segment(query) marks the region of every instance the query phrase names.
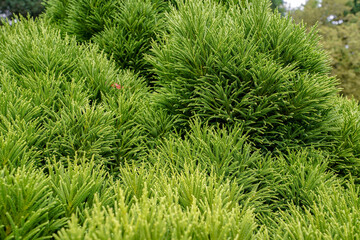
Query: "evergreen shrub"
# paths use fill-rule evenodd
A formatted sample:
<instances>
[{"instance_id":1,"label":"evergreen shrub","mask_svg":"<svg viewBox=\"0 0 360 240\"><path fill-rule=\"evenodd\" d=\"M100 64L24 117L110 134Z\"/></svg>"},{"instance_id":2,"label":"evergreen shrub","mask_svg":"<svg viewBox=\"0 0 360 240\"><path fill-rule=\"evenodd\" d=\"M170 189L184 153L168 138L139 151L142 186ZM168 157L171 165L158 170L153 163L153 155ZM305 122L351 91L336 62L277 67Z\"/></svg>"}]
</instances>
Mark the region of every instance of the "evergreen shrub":
<instances>
[{"instance_id":1,"label":"evergreen shrub","mask_svg":"<svg viewBox=\"0 0 360 240\"><path fill-rule=\"evenodd\" d=\"M58 206L62 209L63 217L68 219L73 215L75 215L84 221L84 217L85 209L91 209L96 197L98 203L104 206L111 205L112 207L114 200L114 191L111 185L112 181L108 174L101 165L95 165L94 161L83 158L77 158L76 156L73 162L68 161L66 166L60 162L56 162L56 159L49 161L46 167L51 184L50 184L53 195L58 199Z\"/></svg>"},{"instance_id":2,"label":"evergreen shrub","mask_svg":"<svg viewBox=\"0 0 360 240\"><path fill-rule=\"evenodd\" d=\"M58 26L63 32L75 36L78 41L83 42L91 41L97 43L101 49L114 59L118 67L135 71L140 72L143 76L150 77L148 72L149 64L143 59L143 55L148 52L151 45L151 41L156 40L157 36L164 27L163 14L169 8L169 4L162 0L98 0L94 1L84 0L46 0L46 13L45 17Z\"/></svg>"},{"instance_id":3,"label":"evergreen shrub","mask_svg":"<svg viewBox=\"0 0 360 240\"><path fill-rule=\"evenodd\" d=\"M351 175L357 183L360 179L360 117L360 109L358 101L339 97L334 102L334 108L332 114L337 121L337 130L334 134L335 138L334 143L328 149L331 157L330 166L333 170L342 176Z\"/></svg>"},{"instance_id":4,"label":"evergreen shrub","mask_svg":"<svg viewBox=\"0 0 360 240\"><path fill-rule=\"evenodd\" d=\"M202 126L196 121L190 124L190 131L183 137L179 133L167 137L151 151L147 158L151 163L169 167L176 173L190 168L190 171L199 168L211 175L221 176L218 181L231 180L241 192L242 198L238 200L243 204L248 202L255 210L260 221L265 221L274 217L274 213L281 209L288 209L290 203L300 207L312 205L314 195L322 185L330 187L339 182L330 170L331 158L326 151L321 151L310 148L301 148L280 153L275 156L261 154L248 140L248 136L244 134L242 126L236 126L230 131L226 129L207 125Z\"/></svg>"},{"instance_id":5,"label":"evergreen shrub","mask_svg":"<svg viewBox=\"0 0 360 240\"><path fill-rule=\"evenodd\" d=\"M147 134L136 120L137 112L141 112L142 103L147 101L148 90L143 79L137 78L134 74L117 70L113 62L107 60L103 54L99 54L97 46L79 46L74 38L67 37L63 40L58 30L51 27L44 21L25 20L13 26L4 26L0 34L0 42L3 46L0 50L0 63L4 69L0 82L1 104L1 137L5 136L5 143L8 135L11 140L11 133L16 135L19 140L18 147L22 149L26 148L36 154L29 156L40 164L44 162L44 157L50 157L54 156L65 162L68 157L72 158L77 155L89 158L94 157L96 162L101 162L112 168L125 161L137 158L136 154L143 148L143 139ZM12 156L15 166L19 160L16 156Z\"/></svg>"},{"instance_id":6,"label":"evergreen shrub","mask_svg":"<svg viewBox=\"0 0 360 240\"><path fill-rule=\"evenodd\" d=\"M331 140L332 120L329 116L332 105L332 100L336 95L336 80L328 76L329 68L328 57L318 44L318 38L314 29L308 35L305 27L293 23L290 18L285 18L271 12L267 1L246 2L226 8L211 1L179 1L178 8L167 15L167 30L159 43L154 43L151 53L146 59L153 65L153 70L157 77L157 102L171 114L178 116L183 122L178 127L188 126L189 119L196 117L210 124L220 124L224 126L231 126L235 123L244 124L244 131L249 133L250 140L255 143L257 147L269 150L277 148L281 150L291 147L312 145L325 146Z\"/></svg>"},{"instance_id":7,"label":"evergreen shrub","mask_svg":"<svg viewBox=\"0 0 360 240\"><path fill-rule=\"evenodd\" d=\"M12 170L5 167L0 169L0 239L44 239L50 237L58 229L65 225L66 219L62 219L63 209L59 207L59 203L52 193L49 178L39 170L35 170L34 168L26 169L22 167Z\"/></svg>"},{"instance_id":8,"label":"evergreen shrub","mask_svg":"<svg viewBox=\"0 0 360 240\"><path fill-rule=\"evenodd\" d=\"M328 76L329 68L327 57L318 44L316 32L306 33L304 26L294 25L291 20L271 13L265 1L230 1L94 0L47 0L47 18L35 20L21 18L13 27L6 23L0 31L0 239L359 239L359 187L360 131L358 102L337 97L336 80ZM144 78L130 70L119 70L118 66L139 71ZM149 79L155 79L152 92L148 86Z\"/></svg>"},{"instance_id":9,"label":"evergreen shrub","mask_svg":"<svg viewBox=\"0 0 360 240\"><path fill-rule=\"evenodd\" d=\"M291 206L289 211L281 212L278 219L273 224L274 229L271 230L270 238L273 239L356 239L360 237L360 230L357 226L360 212L359 197L359 187L352 183L348 183L345 189L341 189L338 185L334 185L330 188L326 187L321 187L317 194L313 196L315 200L311 206L311 207L303 209L293 206Z\"/></svg>"},{"instance_id":10,"label":"evergreen shrub","mask_svg":"<svg viewBox=\"0 0 360 240\"><path fill-rule=\"evenodd\" d=\"M105 208L100 204L96 204L92 210L86 211L86 221L81 225L77 217L72 217L68 228L64 228L57 234L56 239L176 239L252 239L256 234L256 224L252 210L244 206L240 206L236 201L236 189L229 184L219 184L214 176L209 176L198 169L193 172L186 171L169 177L164 168L137 168L128 167L123 169L120 181L116 187L116 204L114 208ZM128 189L136 195L129 195Z\"/></svg>"}]
</instances>

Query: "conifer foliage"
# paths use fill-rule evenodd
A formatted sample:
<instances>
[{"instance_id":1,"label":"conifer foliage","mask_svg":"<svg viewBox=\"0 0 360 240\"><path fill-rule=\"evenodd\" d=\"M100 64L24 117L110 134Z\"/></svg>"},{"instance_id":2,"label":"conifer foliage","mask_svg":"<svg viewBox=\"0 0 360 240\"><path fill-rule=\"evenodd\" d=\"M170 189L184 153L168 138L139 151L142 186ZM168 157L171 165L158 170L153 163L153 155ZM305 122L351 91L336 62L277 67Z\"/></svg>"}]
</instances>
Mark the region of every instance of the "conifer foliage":
<instances>
[{"instance_id":1,"label":"conifer foliage","mask_svg":"<svg viewBox=\"0 0 360 240\"><path fill-rule=\"evenodd\" d=\"M169 4L161 0L97 0L93 1L83 0L45 0L47 8L46 17L66 33L75 36L78 41L83 42L91 41L96 43L110 56L114 58L118 66L124 69L130 69L141 73L145 76L149 76L147 62L143 60L144 54L149 51L151 41L156 39L157 36L164 27L163 16L165 11L169 8Z\"/></svg>"},{"instance_id":2,"label":"conifer foliage","mask_svg":"<svg viewBox=\"0 0 360 240\"><path fill-rule=\"evenodd\" d=\"M10 148L14 145L6 141L13 141L17 138L19 149L29 149L17 156L10 153L10 149L0 150L11 159L16 166L27 157L34 159L41 164L44 157L50 157L55 156L63 160L77 155L95 159L111 168L118 165L128 157L132 158L141 150L142 140L146 133L135 121L137 112L142 106L140 98L146 99L147 89L143 80L137 78L129 72L118 72L113 63L108 61L104 55L98 54L98 50L95 46L87 47L79 47L73 38L62 39L59 31L49 27L46 23L29 21L12 27L8 25L2 29L0 37L3 47L0 51L0 63L5 68L1 83L2 119L1 136L14 134L14 138L8 137L2 144ZM109 105L108 102L128 102L127 106ZM121 85L121 89L116 88L114 84ZM35 153L27 156L26 151ZM18 159L24 154L23 159Z\"/></svg>"},{"instance_id":3,"label":"conifer foliage","mask_svg":"<svg viewBox=\"0 0 360 240\"><path fill-rule=\"evenodd\" d=\"M153 0L47 0L45 17L36 20L21 18L12 26L6 23L0 29L0 239L10 240L31 239L83 240L92 239L358 239L360 211L359 196L360 172L360 111L358 102L337 96L336 79L329 76L328 58L319 44L315 30L308 33L303 26L295 24L289 19L273 13L265 0L254 1L182 0L171 1Z\"/></svg>"},{"instance_id":4,"label":"conifer foliage","mask_svg":"<svg viewBox=\"0 0 360 240\"><path fill-rule=\"evenodd\" d=\"M324 127L331 124L328 118L328 112L331 107L330 99L336 95L336 81L327 75L329 69L327 57L319 47L315 33L306 34L305 28L294 24L288 19L272 13L264 1L234 6L228 11L210 1L184 1L187 3L180 2L178 11L172 11L167 20L169 29L164 35L162 42L153 46L152 53L147 59L151 62L158 77L159 94L158 102L172 114L179 116L185 126L190 118L199 117L204 121L211 123L220 123L228 126L238 122L244 123L245 130L250 132L251 139L260 147L284 149L293 145L321 144L330 128Z\"/></svg>"}]
</instances>

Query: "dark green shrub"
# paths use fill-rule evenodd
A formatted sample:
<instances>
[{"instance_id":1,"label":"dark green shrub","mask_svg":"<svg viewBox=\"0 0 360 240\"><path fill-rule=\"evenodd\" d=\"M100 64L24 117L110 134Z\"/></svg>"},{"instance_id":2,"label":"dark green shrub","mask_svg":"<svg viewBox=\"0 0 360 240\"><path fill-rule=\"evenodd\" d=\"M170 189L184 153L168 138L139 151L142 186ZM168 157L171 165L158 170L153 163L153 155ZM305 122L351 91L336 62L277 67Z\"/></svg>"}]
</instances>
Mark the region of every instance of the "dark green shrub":
<instances>
[{"instance_id":1,"label":"dark green shrub","mask_svg":"<svg viewBox=\"0 0 360 240\"><path fill-rule=\"evenodd\" d=\"M167 19L168 30L159 44L154 43L151 55L146 58L154 67L154 72L157 76L158 96L157 102L171 114L184 121L179 127L187 126L189 119L197 117L206 122L230 126L236 123L242 123L251 140L259 147L271 150L275 148L284 149L297 146L312 145L325 146L329 141L332 122L328 114L332 106L332 99L337 93L335 79L328 77L329 66L327 57L318 45L318 38L314 31L307 35L305 27L293 24L291 20L272 13L266 1L258 1L232 7L227 11L221 6L210 1L180 1L178 10L171 12Z\"/></svg>"},{"instance_id":2,"label":"dark green shrub","mask_svg":"<svg viewBox=\"0 0 360 240\"><path fill-rule=\"evenodd\" d=\"M143 76L150 77L148 72L149 66L147 62L143 60L144 54L148 52L152 41L158 38L157 36L164 27L163 18L164 12L169 8L168 3L162 0L137 0L133 1L129 0L98 0L94 1L86 0L46 0L46 18L59 27L64 32L76 36L77 41L84 42L91 41L97 43L101 49L114 59L119 67L123 69L127 68L141 73Z\"/></svg>"},{"instance_id":3,"label":"dark green shrub","mask_svg":"<svg viewBox=\"0 0 360 240\"><path fill-rule=\"evenodd\" d=\"M69 0L66 11L67 15L67 18L65 22L66 26L65 28L68 33L75 36L78 41L86 41L96 34L104 30L107 23L112 20L117 10L116 6L120 4L120 1L110 1L98 0L94 1L84 0Z\"/></svg>"},{"instance_id":4,"label":"dark green shrub","mask_svg":"<svg viewBox=\"0 0 360 240\"><path fill-rule=\"evenodd\" d=\"M49 19L53 24L55 24L60 27L65 27L65 21L67 18L68 14L69 0L46 0L44 1L46 9L45 17Z\"/></svg>"},{"instance_id":5,"label":"dark green shrub","mask_svg":"<svg viewBox=\"0 0 360 240\"><path fill-rule=\"evenodd\" d=\"M137 0L124 0L114 16L114 18L103 31L93 37L93 41L99 44L100 48L113 57L117 64L121 68L128 68L135 71L139 71L145 76L149 73L143 72L149 69L149 64L143 60L144 56L144 53L148 52L152 41L163 27L162 14L161 15L162 8L151 1Z\"/></svg>"}]
</instances>

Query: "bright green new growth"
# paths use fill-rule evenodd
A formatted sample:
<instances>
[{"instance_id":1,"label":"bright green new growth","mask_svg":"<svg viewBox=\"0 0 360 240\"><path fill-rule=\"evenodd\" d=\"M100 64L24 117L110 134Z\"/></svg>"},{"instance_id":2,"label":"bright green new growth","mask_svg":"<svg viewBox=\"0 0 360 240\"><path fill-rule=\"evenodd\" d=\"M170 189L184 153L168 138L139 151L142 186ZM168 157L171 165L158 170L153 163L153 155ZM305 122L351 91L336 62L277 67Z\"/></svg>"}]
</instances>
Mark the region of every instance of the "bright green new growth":
<instances>
[{"instance_id":1,"label":"bright green new growth","mask_svg":"<svg viewBox=\"0 0 360 240\"><path fill-rule=\"evenodd\" d=\"M289 211L281 212L278 222L273 222L277 229L272 230L273 232L270 239L324 239L328 240L333 239L347 239L345 240L358 239L360 236L360 230L358 227L358 222L360 215L359 188L352 183L347 185L348 191L345 191L337 185L327 188L321 187L317 195L313 196L315 200L310 208L301 209L294 206L291 206Z\"/></svg>"},{"instance_id":2,"label":"bright green new growth","mask_svg":"<svg viewBox=\"0 0 360 240\"><path fill-rule=\"evenodd\" d=\"M158 96L157 102L172 114L178 116L183 122L182 126L187 126L190 118L199 117L202 121L230 126L236 123L242 123L245 130L257 147L269 149L283 149L290 147L312 145L324 145L328 143L328 136L332 129L328 113L332 106L331 100L337 92L335 79L328 77L329 66L326 56L318 45L316 33L306 34L306 28L294 24L291 20L272 13L265 1L247 3L233 6L227 11L222 7L209 1L187 1L178 3L179 10L170 12L167 20L168 30L159 44L154 44L151 55L146 58L154 67L154 72L157 76Z\"/></svg>"},{"instance_id":3,"label":"bright green new growth","mask_svg":"<svg viewBox=\"0 0 360 240\"><path fill-rule=\"evenodd\" d=\"M298 206L308 206L313 202L312 194L317 192L319 186L331 186L337 181L333 174L328 172L330 159L325 157L326 153L310 149L301 149L290 151L275 157L261 155L248 141L243 134L242 126L237 126L231 131L214 127L204 126L202 127L196 122L191 124L191 131L182 139L180 135L172 136L166 139L152 151L147 159L151 162L172 168L176 172L181 172L188 168L192 169L201 168L210 175L214 174L222 179L231 180L239 190L241 194L240 203L252 206L260 219L264 221L279 209L287 209L290 202Z\"/></svg>"},{"instance_id":4,"label":"bright green new growth","mask_svg":"<svg viewBox=\"0 0 360 240\"><path fill-rule=\"evenodd\" d=\"M94 209L86 212L87 219L83 224L79 224L78 218L73 217L69 223L69 228L61 230L56 239L190 239L254 239L256 225L252 211L237 204L236 200L240 196L231 184L218 184L216 176L208 176L197 169L191 173L189 169L179 174L175 174L169 177L167 173L158 167L154 169L146 165L146 168L126 168L121 171L121 178L116 188L116 203L114 208L103 208L101 204L95 204Z\"/></svg>"}]
</instances>

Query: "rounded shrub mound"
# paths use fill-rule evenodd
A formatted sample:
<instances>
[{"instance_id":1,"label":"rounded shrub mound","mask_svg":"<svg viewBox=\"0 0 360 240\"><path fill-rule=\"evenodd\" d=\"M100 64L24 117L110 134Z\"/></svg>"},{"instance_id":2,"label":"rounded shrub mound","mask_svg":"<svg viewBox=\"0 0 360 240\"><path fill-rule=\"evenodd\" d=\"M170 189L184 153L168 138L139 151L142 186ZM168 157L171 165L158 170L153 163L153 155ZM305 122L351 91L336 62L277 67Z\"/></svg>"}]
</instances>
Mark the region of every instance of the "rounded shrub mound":
<instances>
[{"instance_id":1,"label":"rounded shrub mound","mask_svg":"<svg viewBox=\"0 0 360 240\"><path fill-rule=\"evenodd\" d=\"M154 43L151 54L146 57L153 66L153 71L157 77L157 102L169 112L183 120L179 127L187 126L190 118L199 117L203 122L218 123L224 126L230 126L236 123L242 123L251 140L259 147L268 149L293 147L300 145L321 145L328 142L332 124L328 114L333 104L331 100L337 93L335 79L328 76L329 65L327 56L318 44L318 38L314 30L307 34L304 26L295 25L291 20L272 13L266 1L247 1L228 7L209 1L179 1L177 10L173 10L167 17L167 29L160 43Z\"/></svg>"},{"instance_id":2,"label":"rounded shrub mound","mask_svg":"<svg viewBox=\"0 0 360 240\"><path fill-rule=\"evenodd\" d=\"M45 157L55 156L64 161L69 157L82 156L89 158L95 158L96 162L101 162L112 168L127 160L137 159L144 148L143 138L147 135L147 131L137 121L137 114L142 113L147 101L148 90L144 80L127 71L121 72L116 68L114 63L101 54L95 45L79 46L74 38L67 37L63 39L58 31L45 22L22 19L15 26L3 26L0 33L0 62L1 68L0 87L1 104L0 111L0 133L1 145L7 148L0 150L0 154L7 157L7 162L2 165L18 166L22 162L35 161L42 164ZM17 140L17 144L11 144L13 140ZM15 151L12 146L19 149Z\"/></svg>"}]
</instances>

